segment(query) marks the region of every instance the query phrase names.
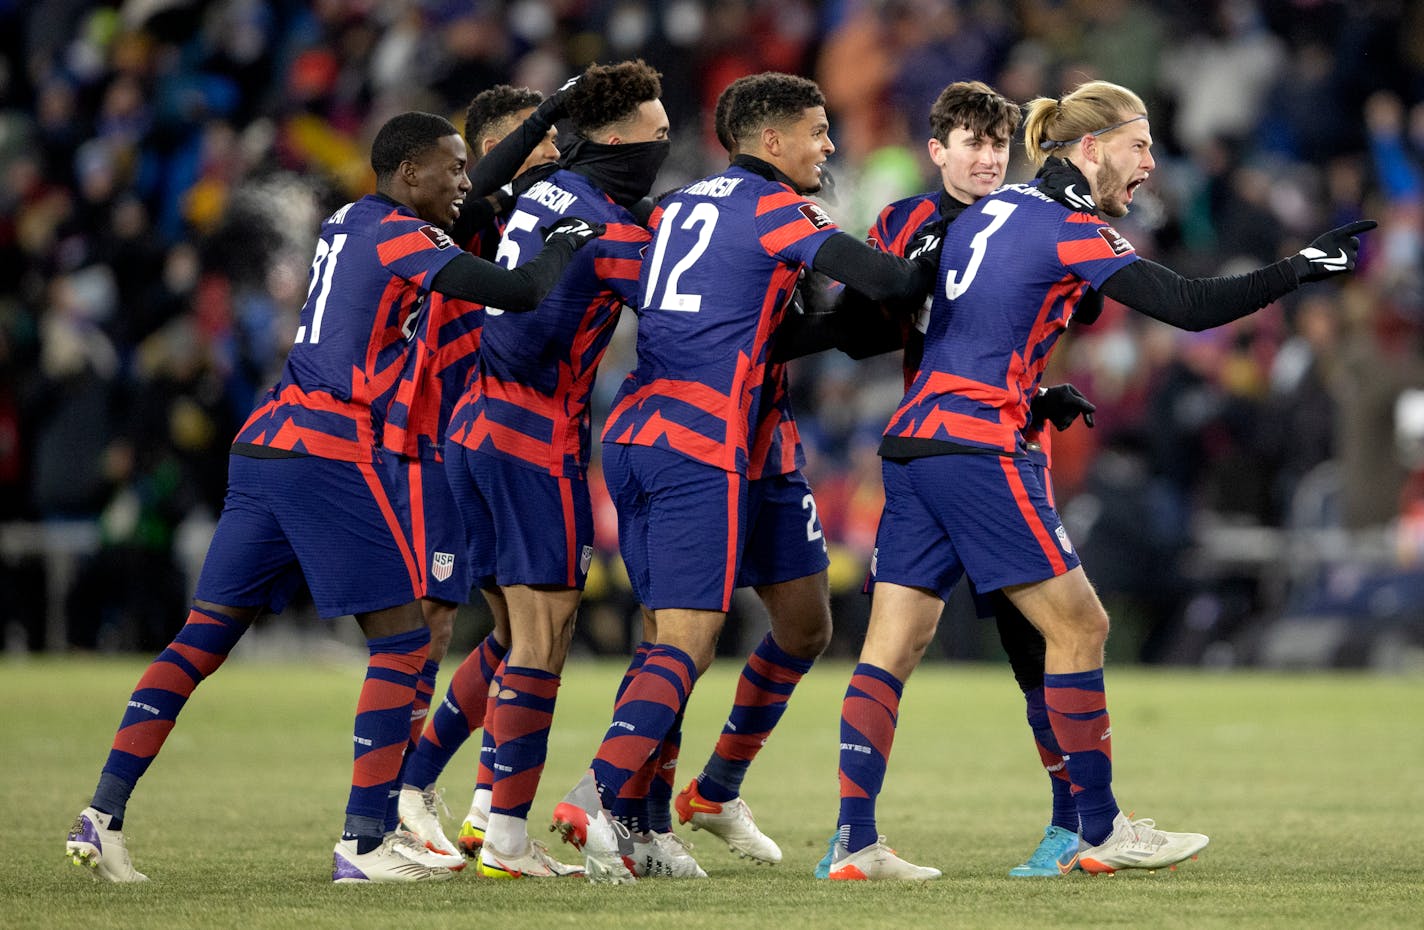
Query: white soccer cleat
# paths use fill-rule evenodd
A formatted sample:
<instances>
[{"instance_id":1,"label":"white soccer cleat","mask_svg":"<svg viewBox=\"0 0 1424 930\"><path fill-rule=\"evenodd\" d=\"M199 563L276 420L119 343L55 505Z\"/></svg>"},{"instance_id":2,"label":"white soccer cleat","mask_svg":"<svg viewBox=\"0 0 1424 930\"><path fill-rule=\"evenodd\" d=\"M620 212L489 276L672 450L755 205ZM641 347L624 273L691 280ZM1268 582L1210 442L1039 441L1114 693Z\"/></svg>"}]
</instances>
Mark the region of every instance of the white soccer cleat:
<instances>
[{"instance_id":1,"label":"white soccer cleat","mask_svg":"<svg viewBox=\"0 0 1424 930\"><path fill-rule=\"evenodd\" d=\"M591 883L629 884L636 881L632 861L632 840L626 826L614 820L603 807L591 773L586 775L555 808L550 829L558 831L564 840L579 849L585 856L585 875Z\"/></svg>"},{"instance_id":2,"label":"white soccer cleat","mask_svg":"<svg viewBox=\"0 0 1424 930\"><path fill-rule=\"evenodd\" d=\"M108 829L113 815L103 813L92 807L86 807L76 818L67 836L66 855L74 864L87 867L95 878L113 882L127 883L148 881L147 876L134 870L121 830Z\"/></svg>"},{"instance_id":3,"label":"white soccer cleat","mask_svg":"<svg viewBox=\"0 0 1424 930\"><path fill-rule=\"evenodd\" d=\"M697 879L706 878L707 874L690 854L691 844L671 831L664 833L644 833L633 837L634 874L640 877L660 877Z\"/></svg>"},{"instance_id":4,"label":"white soccer cleat","mask_svg":"<svg viewBox=\"0 0 1424 930\"><path fill-rule=\"evenodd\" d=\"M776 843L760 831L753 819L750 809L740 797L727 802L708 801L701 795L695 779L675 798L674 805L681 823L690 823L694 830L704 830L722 839L732 852L742 857L769 864L779 863L783 856Z\"/></svg>"},{"instance_id":5,"label":"white soccer cleat","mask_svg":"<svg viewBox=\"0 0 1424 930\"><path fill-rule=\"evenodd\" d=\"M332 881L336 883L399 883L448 880L456 874L451 869L425 865L413 860L407 851L409 844L418 847L428 855L434 855L413 840L401 840L399 831L388 834L377 848L364 854L358 853L356 840L341 840L334 846Z\"/></svg>"},{"instance_id":6,"label":"white soccer cleat","mask_svg":"<svg viewBox=\"0 0 1424 930\"><path fill-rule=\"evenodd\" d=\"M392 834L390 840L395 851L419 864L434 868L441 868L456 872L463 870L466 866L466 860L462 855L445 853L432 849L417 836L403 827L398 827Z\"/></svg>"},{"instance_id":7,"label":"white soccer cleat","mask_svg":"<svg viewBox=\"0 0 1424 930\"><path fill-rule=\"evenodd\" d=\"M493 848L491 843L483 843L479 852L478 871L481 876L496 879L553 878L580 876L585 875L585 867L567 864L553 858L547 847L537 841L529 840L525 852L515 855L506 855Z\"/></svg>"},{"instance_id":8,"label":"white soccer cleat","mask_svg":"<svg viewBox=\"0 0 1424 930\"><path fill-rule=\"evenodd\" d=\"M463 866L463 859L460 849L448 839L444 833L439 810L444 807L442 795L434 786L424 790L406 786L399 792L398 809L400 825L433 852L453 858Z\"/></svg>"},{"instance_id":9,"label":"white soccer cleat","mask_svg":"<svg viewBox=\"0 0 1424 930\"><path fill-rule=\"evenodd\" d=\"M1083 870L1095 874L1110 874L1121 869L1155 869L1169 867L1193 857L1209 844L1208 836L1192 833L1175 833L1157 830L1153 819L1132 820L1120 811L1114 819L1113 832L1098 846L1083 846L1078 856L1078 863Z\"/></svg>"},{"instance_id":10,"label":"white soccer cleat","mask_svg":"<svg viewBox=\"0 0 1424 930\"><path fill-rule=\"evenodd\" d=\"M902 859L890 847L886 846L882 835L875 844L851 853L840 847L836 847L828 878L833 881L923 881L941 878L942 872L938 869L916 865Z\"/></svg>"}]
</instances>

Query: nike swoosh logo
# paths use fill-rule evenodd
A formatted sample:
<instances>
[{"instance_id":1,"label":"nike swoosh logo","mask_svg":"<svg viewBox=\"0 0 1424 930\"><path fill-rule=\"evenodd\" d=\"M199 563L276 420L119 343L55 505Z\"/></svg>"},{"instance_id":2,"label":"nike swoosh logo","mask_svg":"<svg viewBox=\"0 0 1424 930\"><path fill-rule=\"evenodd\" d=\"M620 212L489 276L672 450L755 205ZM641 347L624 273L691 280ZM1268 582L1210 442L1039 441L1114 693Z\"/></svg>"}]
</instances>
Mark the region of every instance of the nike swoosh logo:
<instances>
[{"instance_id":1,"label":"nike swoosh logo","mask_svg":"<svg viewBox=\"0 0 1424 930\"><path fill-rule=\"evenodd\" d=\"M1065 875L1072 871L1076 865L1079 857L1077 852L1075 853L1070 861L1066 864L1060 861L1057 864L1061 874Z\"/></svg>"},{"instance_id":2,"label":"nike swoosh logo","mask_svg":"<svg viewBox=\"0 0 1424 930\"><path fill-rule=\"evenodd\" d=\"M687 804L692 810L713 813L719 813L721 810L721 805L706 802L699 799L690 799Z\"/></svg>"},{"instance_id":3,"label":"nike swoosh logo","mask_svg":"<svg viewBox=\"0 0 1424 930\"><path fill-rule=\"evenodd\" d=\"M1339 250L1335 256L1328 256L1320 250L1313 248L1307 248L1301 252L1312 264L1331 271L1342 271L1347 269L1349 260L1343 249Z\"/></svg>"}]
</instances>

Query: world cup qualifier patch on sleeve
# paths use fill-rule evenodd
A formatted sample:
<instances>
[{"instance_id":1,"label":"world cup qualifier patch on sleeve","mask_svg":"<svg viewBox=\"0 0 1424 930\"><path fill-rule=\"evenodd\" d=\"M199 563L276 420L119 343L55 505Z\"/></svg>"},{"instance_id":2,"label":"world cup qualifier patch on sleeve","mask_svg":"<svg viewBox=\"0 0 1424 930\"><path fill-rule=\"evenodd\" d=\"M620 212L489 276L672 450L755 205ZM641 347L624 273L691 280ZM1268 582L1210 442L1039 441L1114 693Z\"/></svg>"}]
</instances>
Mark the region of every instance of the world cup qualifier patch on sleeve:
<instances>
[{"instance_id":1,"label":"world cup qualifier patch on sleeve","mask_svg":"<svg viewBox=\"0 0 1424 930\"><path fill-rule=\"evenodd\" d=\"M420 228L420 232L430 239L437 249L442 249L455 246L454 242L445 231L429 224Z\"/></svg>"},{"instance_id":2,"label":"world cup qualifier patch on sleeve","mask_svg":"<svg viewBox=\"0 0 1424 930\"><path fill-rule=\"evenodd\" d=\"M833 226L834 222L830 216L816 204L807 202L802 204L799 209L802 215L817 229L823 229Z\"/></svg>"},{"instance_id":3,"label":"world cup qualifier patch on sleeve","mask_svg":"<svg viewBox=\"0 0 1424 930\"><path fill-rule=\"evenodd\" d=\"M1099 227L1097 232L1109 245L1115 255L1122 255L1134 251L1134 247L1125 237L1112 227L1104 225Z\"/></svg>"}]
</instances>

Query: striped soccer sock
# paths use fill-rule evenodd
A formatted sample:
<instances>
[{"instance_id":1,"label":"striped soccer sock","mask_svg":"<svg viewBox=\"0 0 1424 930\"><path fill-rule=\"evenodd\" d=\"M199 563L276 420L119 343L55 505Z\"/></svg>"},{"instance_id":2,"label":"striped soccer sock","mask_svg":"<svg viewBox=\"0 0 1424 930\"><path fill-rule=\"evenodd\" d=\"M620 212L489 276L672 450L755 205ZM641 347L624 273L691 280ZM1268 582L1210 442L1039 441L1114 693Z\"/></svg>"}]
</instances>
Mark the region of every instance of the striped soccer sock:
<instances>
[{"instance_id":1,"label":"striped soccer sock","mask_svg":"<svg viewBox=\"0 0 1424 930\"><path fill-rule=\"evenodd\" d=\"M676 790L677 768L682 737L683 713L679 713L669 731L664 738L656 758L656 768L646 796L647 815L646 820L649 831L661 833L672 831L672 798Z\"/></svg>"},{"instance_id":2,"label":"striped soccer sock","mask_svg":"<svg viewBox=\"0 0 1424 930\"><path fill-rule=\"evenodd\" d=\"M749 766L784 713L791 694L814 660L796 658L783 651L768 632L749 657L739 679L731 712L711 755L698 779L698 791L706 800L726 803L737 797Z\"/></svg>"},{"instance_id":3,"label":"striped soccer sock","mask_svg":"<svg viewBox=\"0 0 1424 930\"><path fill-rule=\"evenodd\" d=\"M534 668L507 666L504 671L494 715L500 738L495 757L491 813L527 821L547 756L548 739L561 679L558 675ZM506 849L515 848L510 841L515 837L494 837L497 847Z\"/></svg>"},{"instance_id":4,"label":"striped soccer sock","mask_svg":"<svg viewBox=\"0 0 1424 930\"><path fill-rule=\"evenodd\" d=\"M1103 668L1066 674L1045 674L1044 679L1044 697L1053 733L1065 757L1084 841L1092 845L1100 844L1112 832L1112 823L1119 809L1111 789L1111 727L1106 705Z\"/></svg>"},{"instance_id":5,"label":"striped soccer sock","mask_svg":"<svg viewBox=\"0 0 1424 930\"><path fill-rule=\"evenodd\" d=\"M606 808L612 808L623 786L657 749L685 704L697 677L693 659L680 649L661 643L653 648L615 706L613 718L591 766Z\"/></svg>"},{"instance_id":6,"label":"striped soccer sock","mask_svg":"<svg viewBox=\"0 0 1424 930\"><path fill-rule=\"evenodd\" d=\"M861 663L854 670L844 698L841 722L839 759L840 805L837 843L850 853L879 842L874 808L882 787L896 728L903 683L888 672L875 666Z\"/></svg>"},{"instance_id":7,"label":"striped soccer sock","mask_svg":"<svg viewBox=\"0 0 1424 930\"><path fill-rule=\"evenodd\" d=\"M1036 748L1046 771L1050 777L1052 795L1051 824L1076 833L1079 828L1077 806L1073 796L1065 758L1053 733L1045 701L1043 687L1038 687L1025 692L1027 720L1034 736Z\"/></svg>"},{"instance_id":8,"label":"striped soccer sock","mask_svg":"<svg viewBox=\"0 0 1424 930\"><path fill-rule=\"evenodd\" d=\"M247 628L247 624L225 615L194 606L175 638L143 673L127 704L91 803L96 809L112 815L111 829L121 829L131 792L162 747L185 703L199 684L221 666Z\"/></svg>"},{"instance_id":9,"label":"striped soccer sock","mask_svg":"<svg viewBox=\"0 0 1424 930\"><path fill-rule=\"evenodd\" d=\"M402 757L409 734L411 708L418 679L427 659L430 641L430 629L423 626L405 633L369 639L367 643L370 656L365 680L359 696L353 732L354 754L352 786L348 800L343 838L356 840L361 854L376 848L386 831L390 801L398 789Z\"/></svg>"},{"instance_id":10,"label":"striped soccer sock","mask_svg":"<svg viewBox=\"0 0 1424 930\"><path fill-rule=\"evenodd\" d=\"M404 784L423 789L434 784L453 756L474 731L482 727L486 717L491 681L507 650L490 634L471 652L455 671L443 700L436 708L416 745L403 777Z\"/></svg>"},{"instance_id":11,"label":"striped soccer sock","mask_svg":"<svg viewBox=\"0 0 1424 930\"><path fill-rule=\"evenodd\" d=\"M488 811L491 801L493 783L495 779L494 766L500 734L496 726L495 711L506 665L502 662L496 670L488 690L480 752L477 764L475 799L481 808Z\"/></svg>"},{"instance_id":12,"label":"striped soccer sock","mask_svg":"<svg viewBox=\"0 0 1424 930\"><path fill-rule=\"evenodd\" d=\"M643 832L647 827L647 790L652 779L652 768L655 763L651 758L622 788L610 811L614 818L623 823L632 832ZM653 647L652 643L645 640L637 644L615 694L615 708L646 659L648 653Z\"/></svg>"}]
</instances>

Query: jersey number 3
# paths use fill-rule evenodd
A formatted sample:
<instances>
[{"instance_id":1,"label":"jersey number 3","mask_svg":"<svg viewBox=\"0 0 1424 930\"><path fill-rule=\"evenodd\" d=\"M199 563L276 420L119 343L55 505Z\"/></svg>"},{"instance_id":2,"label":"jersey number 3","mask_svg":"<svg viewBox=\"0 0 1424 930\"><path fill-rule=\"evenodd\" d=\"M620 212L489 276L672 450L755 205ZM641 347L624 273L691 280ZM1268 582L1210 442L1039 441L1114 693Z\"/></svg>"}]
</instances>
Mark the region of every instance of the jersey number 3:
<instances>
[{"instance_id":1,"label":"jersey number 3","mask_svg":"<svg viewBox=\"0 0 1424 930\"><path fill-rule=\"evenodd\" d=\"M984 205L983 213L991 217L991 223L972 238L970 245L971 257L961 279L958 272L953 269L948 270L945 283L945 295L948 299L953 300L965 293L973 282L982 263L991 236L1001 228L1016 208L1014 204L993 200Z\"/></svg>"}]
</instances>

